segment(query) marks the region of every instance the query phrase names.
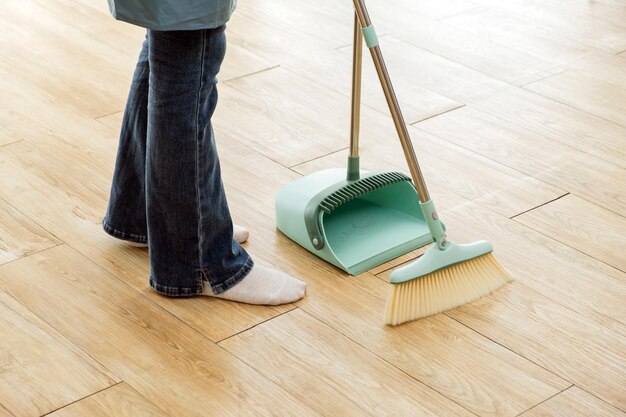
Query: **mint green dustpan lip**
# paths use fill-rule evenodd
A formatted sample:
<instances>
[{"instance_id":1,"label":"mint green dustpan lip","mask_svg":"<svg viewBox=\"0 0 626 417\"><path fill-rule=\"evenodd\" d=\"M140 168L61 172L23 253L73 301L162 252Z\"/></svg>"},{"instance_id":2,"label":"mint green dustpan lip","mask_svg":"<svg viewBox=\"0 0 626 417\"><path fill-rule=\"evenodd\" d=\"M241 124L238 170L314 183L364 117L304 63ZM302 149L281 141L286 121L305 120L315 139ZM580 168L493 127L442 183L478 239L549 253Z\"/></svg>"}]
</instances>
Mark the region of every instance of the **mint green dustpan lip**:
<instances>
[{"instance_id":1,"label":"mint green dustpan lip","mask_svg":"<svg viewBox=\"0 0 626 417\"><path fill-rule=\"evenodd\" d=\"M449 241L445 250L441 250L435 245L431 246L423 255L413 262L392 272L390 279L390 283L395 284L400 284L432 273L444 268L484 255L493 251L493 245L486 241L479 241L468 244L458 244Z\"/></svg>"}]
</instances>

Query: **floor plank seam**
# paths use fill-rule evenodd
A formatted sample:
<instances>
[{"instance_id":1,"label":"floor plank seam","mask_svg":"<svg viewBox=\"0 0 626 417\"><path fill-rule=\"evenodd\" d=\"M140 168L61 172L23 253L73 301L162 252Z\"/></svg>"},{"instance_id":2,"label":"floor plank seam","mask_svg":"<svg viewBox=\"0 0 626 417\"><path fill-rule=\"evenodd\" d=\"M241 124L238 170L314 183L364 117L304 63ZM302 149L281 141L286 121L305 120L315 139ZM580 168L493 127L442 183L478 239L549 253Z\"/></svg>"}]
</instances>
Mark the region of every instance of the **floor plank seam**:
<instances>
[{"instance_id":1,"label":"floor plank seam","mask_svg":"<svg viewBox=\"0 0 626 417\"><path fill-rule=\"evenodd\" d=\"M303 175L294 169L300 166L329 156L340 152L344 152L350 148L346 146L341 148L316 157L296 164L291 166L286 167L300 175Z\"/></svg>"},{"instance_id":2,"label":"floor plank seam","mask_svg":"<svg viewBox=\"0 0 626 417\"><path fill-rule=\"evenodd\" d=\"M384 115L390 119L392 119L392 117L388 110L382 110L367 103L361 102L361 106L378 113ZM289 66L285 66L284 69L297 75L311 82L318 83L318 81L316 80L307 73L302 74L292 70ZM417 121L407 124L412 125L428 119L448 112L465 106L465 103L459 103L460 105L452 109L444 110L439 113ZM333 87L325 86L323 87L329 90L350 100L352 98L350 94L347 94ZM456 103L459 102L450 98L444 94L439 92L435 92L440 96ZM423 89L433 92L436 91L421 86L417 86ZM392 37L394 35L388 35Z\"/></svg>"},{"instance_id":3,"label":"floor plank seam","mask_svg":"<svg viewBox=\"0 0 626 417\"><path fill-rule=\"evenodd\" d=\"M122 383L124 381L119 381L112 385L104 388L88 395L76 400L56 409L42 415L41 417L49 416L50 415L58 411L68 407L74 404L84 400L95 395L113 387L114 387Z\"/></svg>"},{"instance_id":4,"label":"floor plank seam","mask_svg":"<svg viewBox=\"0 0 626 417\"><path fill-rule=\"evenodd\" d=\"M36 313L30 309L18 299L11 294L10 289L4 292L23 308L34 316L38 318L41 322L46 324L54 333L64 340L76 350L79 351L87 357L89 357L94 363L98 365L109 374L104 374L107 378L112 378L116 383L110 386L118 385L117 384L123 381L113 372L103 365L100 361L95 358L88 352L74 342ZM98 372L100 372L97 368ZM91 366L90 364L87 365Z\"/></svg>"},{"instance_id":5,"label":"floor plank seam","mask_svg":"<svg viewBox=\"0 0 626 417\"><path fill-rule=\"evenodd\" d=\"M115 115L124 112L124 110L115 110L117 111L110 112L110 113L95 117L93 120L100 122L100 118L101 119Z\"/></svg>"},{"instance_id":6,"label":"floor plank seam","mask_svg":"<svg viewBox=\"0 0 626 417\"><path fill-rule=\"evenodd\" d=\"M305 407L309 409L314 410L309 405L301 401L284 388L283 386L275 382L264 375L264 373L255 366L254 367L254 363L250 363L236 355L221 345L219 343L217 346L224 351L224 352L251 369L258 374L262 378L275 386L279 390L285 393L289 397L300 403Z\"/></svg>"},{"instance_id":7,"label":"floor plank seam","mask_svg":"<svg viewBox=\"0 0 626 417\"><path fill-rule=\"evenodd\" d=\"M8 265L17 261L23 260L28 258L34 255L39 254L46 251L51 250L57 247L64 245L66 245L66 243L62 241L60 241L60 243L54 245L28 254L28 255L20 257L17 258L3 263L0 263L0 267L5 267L3 266Z\"/></svg>"},{"instance_id":8,"label":"floor plank seam","mask_svg":"<svg viewBox=\"0 0 626 417\"><path fill-rule=\"evenodd\" d=\"M6 143L0 145L0 148L2 148L2 147L18 143L23 141L26 139L17 139L17 140Z\"/></svg>"},{"instance_id":9,"label":"floor plank seam","mask_svg":"<svg viewBox=\"0 0 626 417\"><path fill-rule=\"evenodd\" d=\"M531 410L550 400L575 386L576 385L572 384L571 385L565 388L551 396L538 403L518 414L514 417L519 417Z\"/></svg>"},{"instance_id":10,"label":"floor plank seam","mask_svg":"<svg viewBox=\"0 0 626 417\"><path fill-rule=\"evenodd\" d=\"M413 258L399 264L398 265L390 266L389 267L384 269L377 273L370 273L374 276L384 281L384 282L388 282L387 280L380 276L391 270L399 267L407 263L412 262L421 256L421 255L422 254L418 255Z\"/></svg>"},{"instance_id":11,"label":"floor plank seam","mask_svg":"<svg viewBox=\"0 0 626 417\"><path fill-rule=\"evenodd\" d=\"M534 83L530 83L525 86L521 88L528 92L535 94L544 98L568 107L575 110L595 117L607 122L626 128L626 124L623 124L614 120L608 119L604 117L599 114L592 113L590 112L574 106L571 104L558 100L554 98L532 90L525 88L530 85Z\"/></svg>"},{"instance_id":12,"label":"floor plank seam","mask_svg":"<svg viewBox=\"0 0 626 417\"><path fill-rule=\"evenodd\" d=\"M298 309L298 306L292 303L293 307L285 311L257 323L252 326L237 332L231 335L214 342L219 346L223 342L228 340L239 335L257 327L261 325L277 318Z\"/></svg>"},{"instance_id":13,"label":"floor plank seam","mask_svg":"<svg viewBox=\"0 0 626 417\"><path fill-rule=\"evenodd\" d=\"M543 137L560 145L571 149L582 154L622 169L626 169L626 166L621 166L596 154L592 154L586 150L578 148L566 142L561 141L551 136L548 136L544 133L538 130L534 130L531 126L518 123L517 120L510 119L505 122L517 127ZM472 107L491 116L497 118L500 116L499 114L488 107L484 107L479 103L475 103ZM622 127L614 121L608 121L590 113L585 114L601 119L602 121ZM517 87L527 92L533 94L537 94L539 97L544 97L534 92L521 87ZM581 111L581 110L568 106L576 111Z\"/></svg>"},{"instance_id":14,"label":"floor plank seam","mask_svg":"<svg viewBox=\"0 0 626 417\"><path fill-rule=\"evenodd\" d=\"M352 42L350 43L345 44L332 48L336 51L338 51L345 48L351 47L353 44ZM377 37L380 41L380 39L384 39L387 35L386 33L377 33Z\"/></svg>"},{"instance_id":15,"label":"floor plank seam","mask_svg":"<svg viewBox=\"0 0 626 417\"><path fill-rule=\"evenodd\" d=\"M451 319L475 333L476 333L495 344L518 356L549 373L561 379L571 385L575 385L570 380L562 376L540 364L537 363L531 359L514 350L495 340L475 329L458 320L446 312L440 313ZM518 281L516 281L521 285L533 291L530 287L526 286ZM556 304L563 305L556 301L548 299ZM576 314L580 314L576 312L568 308L568 309ZM562 306L566 308L566 306ZM479 347L481 350L483 349ZM547 296L544 297L548 298Z\"/></svg>"},{"instance_id":16,"label":"floor plank seam","mask_svg":"<svg viewBox=\"0 0 626 417\"><path fill-rule=\"evenodd\" d=\"M389 35L395 38L404 43L438 57L442 59L463 67L465 69L482 75L486 77L503 83L513 87L518 87L514 83L515 80L510 78L506 78L487 73L482 70L469 66L465 63L451 57L442 55L435 51L419 45L417 43L413 43L409 38L409 40L405 40L399 37L398 33L393 33ZM441 23L447 26L451 26L448 24L443 22ZM537 72L543 71L542 69L538 69Z\"/></svg>"},{"instance_id":17,"label":"floor plank seam","mask_svg":"<svg viewBox=\"0 0 626 417\"><path fill-rule=\"evenodd\" d=\"M529 81L516 85L520 88L524 88L526 91L525 87L533 83L540 82L548 79L552 77L557 76L564 73L568 71L568 69L566 68L553 74L551 74ZM551 68L554 68L561 66L559 65L556 66ZM545 70L549 70L550 68L549 68Z\"/></svg>"},{"instance_id":18,"label":"floor plank seam","mask_svg":"<svg viewBox=\"0 0 626 417\"><path fill-rule=\"evenodd\" d=\"M427 117L412 123L409 124L412 126L416 126L420 123L434 118L454 111L462 108L466 106L466 104L464 103L460 103L460 105L456 107L446 110L443 111L439 113L431 115Z\"/></svg>"},{"instance_id":19,"label":"floor plank seam","mask_svg":"<svg viewBox=\"0 0 626 417\"><path fill-rule=\"evenodd\" d=\"M64 243L65 242L56 235L33 219L17 207L12 204L6 200L2 198L0 198L0 200L8 205L13 209L19 213L30 221L38 227L45 231L45 232L49 234L60 242ZM21 141L24 139L20 140Z\"/></svg>"},{"instance_id":20,"label":"floor plank seam","mask_svg":"<svg viewBox=\"0 0 626 417\"><path fill-rule=\"evenodd\" d=\"M580 390L591 396L592 396L603 403L613 408L622 412L626 413L626 408L622 408L617 406L610 403L593 393L575 384L574 387L575 387Z\"/></svg>"},{"instance_id":21,"label":"floor plank seam","mask_svg":"<svg viewBox=\"0 0 626 417\"><path fill-rule=\"evenodd\" d=\"M325 322L303 308L301 308L301 311L332 330L338 333L347 339L359 346L391 367L397 370L412 379L423 385L429 389L441 395L469 413L478 417L479 416L452 398L451 398L442 392L422 381L418 378L410 374L406 371L400 368L379 355L375 352L360 343L359 341L355 340L330 324Z\"/></svg>"},{"instance_id":22,"label":"floor plank seam","mask_svg":"<svg viewBox=\"0 0 626 417\"><path fill-rule=\"evenodd\" d=\"M584 256L588 257L597 261L619 272L626 273L626 271L619 268L619 267L610 264L606 261L598 258L591 254L585 252L575 247L570 245L567 241L561 240L554 238L552 234L547 234L543 231L527 225L518 221L517 219L511 219L518 224L526 227L540 234L579 253Z\"/></svg>"},{"instance_id":23,"label":"floor plank seam","mask_svg":"<svg viewBox=\"0 0 626 417\"><path fill-rule=\"evenodd\" d=\"M281 66L280 64L276 64L276 65L256 71L239 76L234 77L223 80L221 82L225 84L234 81L247 77L270 71L274 69L280 68ZM232 86L231 86L233 88L237 88Z\"/></svg>"},{"instance_id":24,"label":"floor plank seam","mask_svg":"<svg viewBox=\"0 0 626 417\"><path fill-rule=\"evenodd\" d=\"M496 160L476 152L475 150L470 147L464 146L458 143L449 140L444 136L438 133L433 133L429 131L424 129L418 125L415 125L415 129L416 128L425 133L436 137L442 140L455 147L468 151L479 158L483 158L487 160L500 167L503 167L507 169L515 172L519 174L528 179L533 179L535 180L551 186L554 188L559 189L559 187L543 180L534 177L535 173L531 173L523 171L518 168L506 164L499 160Z\"/></svg>"},{"instance_id":25,"label":"floor plank seam","mask_svg":"<svg viewBox=\"0 0 626 417\"><path fill-rule=\"evenodd\" d=\"M291 169L287 166L267 155L256 149L245 142L235 137L229 135L227 139L236 141L238 144L244 147L252 152L258 156L268 160L277 165L287 169ZM222 139L216 138L219 147L219 143ZM300 175L302 174L297 174Z\"/></svg>"},{"instance_id":26,"label":"floor plank seam","mask_svg":"<svg viewBox=\"0 0 626 417\"><path fill-rule=\"evenodd\" d=\"M415 127L421 131L443 140L452 145L471 152L479 157L487 159L493 163L523 175L529 179L533 179L548 185L560 191L560 186L542 179L536 178L537 172L526 172L497 160L491 159L491 158L475 152L473 149L448 140L446 137L436 133L432 133L416 125ZM622 170L626 170L626 168L616 165L612 162L603 159L596 156L580 150L556 140L546 137L546 139L553 141L582 153L590 158L603 162L604 164L613 166L618 169ZM615 211L607 206L600 205L595 201L590 201L590 202L623 217L623 214ZM536 132L514 122L513 124L524 130L535 133ZM585 197L574 193L569 193L588 201ZM476 201L472 200L475 204L481 204ZM615 124L615 122L609 121L608 122ZM479 200L480 198L474 199ZM493 115L490 111L489 113Z\"/></svg>"},{"instance_id":27,"label":"floor plank seam","mask_svg":"<svg viewBox=\"0 0 626 417\"><path fill-rule=\"evenodd\" d=\"M551 203L557 201L566 196L571 195L569 194L571 193L567 192L562 195L548 201L529 209L509 217L509 219L513 220L517 217L534 210L538 208L542 207Z\"/></svg>"}]
</instances>

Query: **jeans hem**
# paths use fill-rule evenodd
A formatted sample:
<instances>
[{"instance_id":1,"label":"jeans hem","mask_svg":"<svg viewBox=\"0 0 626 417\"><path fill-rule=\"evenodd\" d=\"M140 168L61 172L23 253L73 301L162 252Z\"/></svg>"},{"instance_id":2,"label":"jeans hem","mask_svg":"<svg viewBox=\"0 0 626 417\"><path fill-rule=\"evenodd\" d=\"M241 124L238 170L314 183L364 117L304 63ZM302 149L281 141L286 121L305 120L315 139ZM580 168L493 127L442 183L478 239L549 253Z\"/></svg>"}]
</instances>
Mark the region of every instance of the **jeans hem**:
<instances>
[{"instance_id":1,"label":"jeans hem","mask_svg":"<svg viewBox=\"0 0 626 417\"><path fill-rule=\"evenodd\" d=\"M121 240L128 241L136 243L148 243L147 236L138 235L126 232L120 231L108 225L105 218L102 223L102 227L104 231L108 234L113 237Z\"/></svg>"},{"instance_id":2,"label":"jeans hem","mask_svg":"<svg viewBox=\"0 0 626 417\"><path fill-rule=\"evenodd\" d=\"M175 287L165 286L157 283L151 275L150 280L150 286L153 290L162 295L173 297L183 297L188 296L201 295L203 292L202 278L199 275L199 285L192 287Z\"/></svg>"},{"instance_id":3,"label":"jeans hem","mask_svg":"<svg viewBox=\"0 0 626 417\"><path fill-rule=\"evenodd\" d=\"M214 294L220 294L233 287L244 279L246 275L250 272L254 265L254 263L249 255L245 264L236 274L223 282L212 285L208 279L209 275L205 269L198 269L197 271L198 285L191 287L174 287L158 284L152 275L150 278L150 287L159 294L172 297L183 297L203 294L203 280L206 280L208 285L210 285Z\"/></svg>"}]
</instances>

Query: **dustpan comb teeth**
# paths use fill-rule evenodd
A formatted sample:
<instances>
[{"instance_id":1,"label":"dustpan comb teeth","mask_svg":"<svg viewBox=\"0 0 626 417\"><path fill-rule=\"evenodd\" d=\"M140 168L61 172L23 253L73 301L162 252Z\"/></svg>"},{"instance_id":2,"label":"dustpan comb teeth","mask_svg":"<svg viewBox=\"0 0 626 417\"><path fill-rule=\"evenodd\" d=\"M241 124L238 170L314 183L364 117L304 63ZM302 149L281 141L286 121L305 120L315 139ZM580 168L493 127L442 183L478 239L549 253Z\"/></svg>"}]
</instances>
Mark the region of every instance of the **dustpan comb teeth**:
<instances>
[{"instance_id":1,"label":"dustpan comb teeth","mask_svg":"<svg viewBox=\"0 0 626 417\"><path fill-rule=\"evenodd\" d=\"M388 173L375 174L355 181L333 192L323 199L319 204L319 209L328 214L340 206L363 195L389 185L402 182L411 181L409 177L402 173L396 172L386 172Z\"/></svg>"}]
</instances>

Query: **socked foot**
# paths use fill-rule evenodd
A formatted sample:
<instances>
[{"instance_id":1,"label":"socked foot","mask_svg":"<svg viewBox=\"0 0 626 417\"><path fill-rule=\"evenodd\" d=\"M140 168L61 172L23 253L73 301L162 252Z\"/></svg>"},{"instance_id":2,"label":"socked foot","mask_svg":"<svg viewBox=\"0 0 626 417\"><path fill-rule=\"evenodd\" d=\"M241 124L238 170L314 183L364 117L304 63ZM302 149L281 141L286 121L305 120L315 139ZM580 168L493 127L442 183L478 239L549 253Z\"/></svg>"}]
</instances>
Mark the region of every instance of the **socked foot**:
<instances>
[{"instance_id":1,"label":"socked foot","mask_svg":"<svg viewBox=\"0 0 626 417\"><path fill-rule=\"evenodd\" d=\"M249 232L245 227L234 224L233 227L233 239L239 243L243 243L247 241L249 237Z\"/></svg>"},{"instance_id":2,"label":"socked foot","mask_svg":"<svg viewBox=\"0 0 626 417\"><path fill-rule=\"evenodd\" d=\"M234 301L251 304L262 305L279 305L294 302L304 297L307 287L305 283L287 274L280 271L258 265L255 265L245 278L235 286L224 292L216 296L207 283L203 295Z\"/></svg>"}]
</instances>

